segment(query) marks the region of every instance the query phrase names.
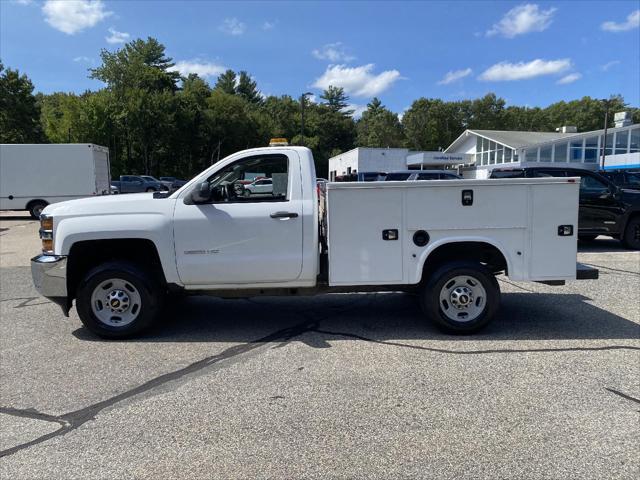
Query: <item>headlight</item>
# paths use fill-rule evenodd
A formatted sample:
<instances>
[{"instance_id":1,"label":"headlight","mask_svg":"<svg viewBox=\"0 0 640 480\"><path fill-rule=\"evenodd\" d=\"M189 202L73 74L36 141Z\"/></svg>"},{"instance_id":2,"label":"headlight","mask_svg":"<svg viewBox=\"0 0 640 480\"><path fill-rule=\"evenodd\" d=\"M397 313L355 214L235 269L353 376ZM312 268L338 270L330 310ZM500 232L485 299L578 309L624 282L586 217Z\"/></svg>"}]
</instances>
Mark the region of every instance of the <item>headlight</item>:
<instances>
[{"instance_id":1,"label":"headlight","mask_svg":"<svg viewBox=\"0 0 640 480\"><path fill-rule=\"evenodd\" d=\"M40 228L39 232L42 243L42 250L45 254L49 253L53 253L54 248L53 231L53 218L50 216L40 215Z\"/></svg>"}]
</instances>

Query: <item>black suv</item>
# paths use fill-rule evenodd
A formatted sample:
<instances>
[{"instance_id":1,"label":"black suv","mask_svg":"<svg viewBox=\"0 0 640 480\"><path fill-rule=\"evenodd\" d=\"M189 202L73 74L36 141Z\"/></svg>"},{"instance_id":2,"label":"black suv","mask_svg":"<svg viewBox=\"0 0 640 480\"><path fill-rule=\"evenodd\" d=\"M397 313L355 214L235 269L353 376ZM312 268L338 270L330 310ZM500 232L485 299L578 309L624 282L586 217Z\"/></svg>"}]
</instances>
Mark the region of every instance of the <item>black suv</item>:
<instances>
[{"instance_id":1,"label":"black suv","mask_svg":"<svg viewBox=\"0 0 640 480\"><path fill-rule=\"evenodd\" d=\"M492 170L490 178L516 178L557 177L580 177L579 214L579 227L578 236L580 240L591 241L599 235L607 235L621 240L627 248L640 250L640 192L621 188L617 186L607 178L598 173L582 169L558 167L525 167L512 169L500 168Z\"/></svg>"},{"instance_id":2,"label":"black suv","mask_svg":"<svg viewBox=\"0 0 640 480\"><path fill-rule=\"evenodd\" d=\"M610 180L619 187L626 189L640 190L640 172L636 171L624 170L608 170L600 173L604 176Z\"/></svg>"}]
</instances>

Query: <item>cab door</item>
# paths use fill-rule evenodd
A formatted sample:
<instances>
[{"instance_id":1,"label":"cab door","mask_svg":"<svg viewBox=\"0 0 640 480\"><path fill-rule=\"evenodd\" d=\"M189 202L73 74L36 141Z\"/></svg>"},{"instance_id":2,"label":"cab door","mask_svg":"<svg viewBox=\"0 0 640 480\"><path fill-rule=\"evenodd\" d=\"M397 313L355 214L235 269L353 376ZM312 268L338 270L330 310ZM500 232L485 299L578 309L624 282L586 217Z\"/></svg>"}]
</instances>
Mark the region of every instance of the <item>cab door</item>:
<instances>
[{"instance_id":1,"label":"cab door","mask_svg":"<svg viewBox=\"0 0 640 480\"><path fill-rule=\"evenodd\" d=\"M177 200L174 214L174 233L177 267L181 281L187 286L210 286L288 282L296 280L301 274L303 257L302 190L298 154L294 151L274 149L274 153L247 156L236 160L222 167L207 179L215 196L205 204L189 204L184 202L184 197ZM266 177L272 180L272 189L268 192L246 194L244 186L257 177Z\"/></svg>"},{"instance_id":2,"label":"cab door","mask_svg":"<svg viewBox=\"0 0 640 480\"><path fill-rule=\"evenodd\" d=\"M599 232L604 234L617 232L617 221L622 213L621 205L610 185L595 176L586 172L580 175L580 193L579 230L587 230L594 233Z\"/></svg>"}]
</instances>

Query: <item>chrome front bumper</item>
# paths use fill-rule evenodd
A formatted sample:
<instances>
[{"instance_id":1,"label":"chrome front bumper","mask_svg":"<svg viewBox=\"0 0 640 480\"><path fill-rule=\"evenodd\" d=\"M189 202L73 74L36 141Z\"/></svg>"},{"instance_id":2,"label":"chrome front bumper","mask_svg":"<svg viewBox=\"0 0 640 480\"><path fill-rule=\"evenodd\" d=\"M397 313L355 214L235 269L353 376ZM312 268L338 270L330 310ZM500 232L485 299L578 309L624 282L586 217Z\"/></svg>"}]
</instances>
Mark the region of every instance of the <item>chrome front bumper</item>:
<instances>
[{"instance_id":1,"label":"chrome front bumper","mask_svg":"<svg viewBox=\"0 0 640 480\"><path fill-rule=\"evenodd\" d=\"M31 259L31 267L33 283L37 291L43 296L52 299L58 303L58 300L64 298L66 303L67 295L67 280L66 278L67 256L40 255Z\"/></svg>"}]
</instances>

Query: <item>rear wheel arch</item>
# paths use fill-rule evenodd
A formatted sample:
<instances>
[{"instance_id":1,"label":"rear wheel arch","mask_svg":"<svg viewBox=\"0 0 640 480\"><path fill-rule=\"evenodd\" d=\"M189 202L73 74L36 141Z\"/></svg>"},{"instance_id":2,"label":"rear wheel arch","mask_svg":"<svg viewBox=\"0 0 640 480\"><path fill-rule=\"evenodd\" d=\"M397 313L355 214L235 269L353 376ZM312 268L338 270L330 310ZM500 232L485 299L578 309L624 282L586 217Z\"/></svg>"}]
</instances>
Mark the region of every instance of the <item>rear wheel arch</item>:
<instances>
[{"instance_id":1,"label":"rear wheel arch","mask_svg":"<svg viewBox=\"0 0 640 480\"><path fill-rule=\"evenodd\" d=\"M485 240L474 240L446 241L434 247L426 256L422 264L421 276L419 280L422 283L427 282L431 274L444 264L454 261L461 261L476 262L482 264L494 275L501 272L508 273L509 269L509 261L501 248L493 243Z\"/></svg>"}]
</instances>

